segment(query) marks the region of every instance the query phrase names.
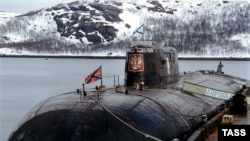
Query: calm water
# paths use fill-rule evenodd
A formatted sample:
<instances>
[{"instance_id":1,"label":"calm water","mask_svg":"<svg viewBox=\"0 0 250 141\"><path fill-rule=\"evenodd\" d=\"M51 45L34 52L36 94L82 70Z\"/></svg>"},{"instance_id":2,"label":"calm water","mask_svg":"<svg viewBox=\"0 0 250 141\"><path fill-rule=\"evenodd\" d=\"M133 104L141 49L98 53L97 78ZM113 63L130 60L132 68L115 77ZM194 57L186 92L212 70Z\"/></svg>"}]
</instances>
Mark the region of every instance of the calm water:
<instances>
[{"instance_id":1,"label":"calm water","mask_svg":"<svg viewBox=\"0 0 250 141\"><path fill-rule=\"evenodd\" d=\"M41 101L49 97L66 92L74 91L78 88L81 88L85 77L90 73L101 65L103 69L103 84L107 86L114 86L114 75L119 76L120 84L123 84L124 72L124 67L125 59L54 59L32 58L0 58L0 141L6 141L11 132L15 129L22 118L31 108ZM239 77L245 78L250 80L250 61L222 61L223 65L224 65L223 70L225 73L235 75ZM207 69L212 70L216 70L219 63L219 61L209 61L203 60L201 61L179 60L180 68L180 72L187 71L194 71ZM86 85L86 88L90 89L95 87L96 85L100 85L100 81L95 83Z\"/></svg>"}]
</instances>

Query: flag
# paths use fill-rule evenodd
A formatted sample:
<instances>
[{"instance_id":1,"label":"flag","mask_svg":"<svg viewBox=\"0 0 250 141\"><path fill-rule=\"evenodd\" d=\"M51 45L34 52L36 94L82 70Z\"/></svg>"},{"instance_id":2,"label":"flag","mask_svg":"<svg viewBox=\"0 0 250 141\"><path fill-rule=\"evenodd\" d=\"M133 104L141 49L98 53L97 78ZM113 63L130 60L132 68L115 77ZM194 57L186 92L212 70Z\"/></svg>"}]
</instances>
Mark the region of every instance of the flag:
<instances>
[{"instance_id":1,"label":"flag","mask_svg":"<svg viewBox=\"0 0 250 141\"><path fill-rule=\"evenodd\" d=\"M87 84L95 82L100 79L102 79L102 67L101 66L98 68L90 74L85 78L85 83Z\"/></svg>"},{"instance_id":2,"label":"flag","mask_svg":"<svg viewBox=\"0 0 250 141\"><path fill-rule=\"evenodd\" d=\"M143 29L143 24L134 31L132 36L133 36L137 33L140 34L144 34Z\"/></svg>"}]
</instances>

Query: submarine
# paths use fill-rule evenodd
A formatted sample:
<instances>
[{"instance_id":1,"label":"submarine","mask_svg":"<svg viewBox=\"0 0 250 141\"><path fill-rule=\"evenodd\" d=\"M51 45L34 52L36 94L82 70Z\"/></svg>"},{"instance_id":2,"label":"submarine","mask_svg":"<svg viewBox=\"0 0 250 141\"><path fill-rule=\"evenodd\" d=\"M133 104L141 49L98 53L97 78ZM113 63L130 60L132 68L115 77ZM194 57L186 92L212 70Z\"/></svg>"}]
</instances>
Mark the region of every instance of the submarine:
<instances>
[{"instance_id":1,"label":"submarine","mask_svg":"<svg viewBox=\"0 0 250 141\"><path fill-rule=\"evenodd\" d=\"M152 41L138 41L133 43L127 52L125 66L124 84L106 88L104 85L97 86L95 90L85 90L84 86L76 91L57 95L44 100L31 109L23 119L16 129L9 136L8 141L129 141L181 141L190 140L190 136L198 129L214 117L214 116L230 107L232 113L245 115L247 111L245 92L250 92L249 80L225 74L222 70L223 64L219 65L217 71L209 70L202 70L180 74L178 63L178 55L176 49L171 47L162 46ZM100 69L91 74L92 77L95 73L100 73ZM95 77L96 81L102 77ZM86 81L91 82L93 78Z\"/></svg>"}]
</instances>

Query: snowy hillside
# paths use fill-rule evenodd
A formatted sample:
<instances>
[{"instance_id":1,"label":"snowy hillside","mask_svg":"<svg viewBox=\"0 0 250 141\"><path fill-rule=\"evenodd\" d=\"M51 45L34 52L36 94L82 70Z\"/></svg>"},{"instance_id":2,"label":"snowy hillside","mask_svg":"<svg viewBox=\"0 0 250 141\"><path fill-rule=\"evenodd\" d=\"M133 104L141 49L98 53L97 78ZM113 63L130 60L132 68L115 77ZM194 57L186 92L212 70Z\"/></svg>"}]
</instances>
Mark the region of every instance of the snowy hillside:
<instances>
[{"instance_id":1,"label":"snowy hillside","mask_svg":"<svg viewBox=\"0 0 250 141\"><path fill-rule=\"evenodd\" d=\"M126 47L130 45L131 41L140 39L145 40L153 40L158 42L167 46L174 46L178 51L180 56L198 56L209 57L213 56L230 57L250 57L250 2L246 1L228 0L160 0L156 1L152 0L82 0L69 0L58 5L27 13L5 21L0 22L0 54L5 55L23 55L27 54L38 55L94 55L92 54L106 55L111 52L114 55L125 55ZM143 35L137 34L132 36L134 31L143 24Z\"/></svg>"},{"instance_id":2,"label":"snowy hillside","mask_svg":"<svg viewBox=\"0 0 250 141\"><path fill-rule=\"evenodd\" d=\"M11 12L0 11L0 17L1 21L2 19L14 17L20 15L19 13Z\"/></svg>"},{"instance_id":3,"label":"snowy hillside","mask_svg":"<svg viewBox=\"0 0 250 141\"><path fill-rule=\"evenodd\" d=\"M19 13L11 12L0 11L0 24L4 23L8 20L9 20L14 17L20 15Z\"/></svg>"}]
</instances>

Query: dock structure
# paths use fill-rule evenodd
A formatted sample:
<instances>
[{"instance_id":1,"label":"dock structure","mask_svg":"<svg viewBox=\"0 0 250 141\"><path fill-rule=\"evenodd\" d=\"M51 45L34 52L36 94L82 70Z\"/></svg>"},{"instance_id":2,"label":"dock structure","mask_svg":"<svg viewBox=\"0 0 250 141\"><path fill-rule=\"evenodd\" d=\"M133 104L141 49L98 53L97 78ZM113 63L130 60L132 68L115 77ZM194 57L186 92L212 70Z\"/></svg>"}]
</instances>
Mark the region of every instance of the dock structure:
<instances>
[{"instance_id":1,"label":"dock structure","mask_svg":"<svg viewBox=\"0 0 250 141\"><path fill-rule=\"evenodd\" d=\"M218 126L221 124L223 124L223 115L229 116L229 115L234 117L233 118L232 122L231 122L227 124L234 125L249 125L250 127L250 103L248 103L247 108L247 114L245 115L230 115L230 109L228 108L223 111L219 113L213 118L210 120L205 124L193 133L188 140L189 141L218 141Z\"/></svg>"},{"instance_id":2,"label":"dock structure","mask_svg":"<svg viewBox=\"0 0 250 141\"><path fill-rule=\"evenodd\" d=\"M232 125L249 125L250 127L250 104L248 104L248 109L247 116L235 115L234 114L234 119L232 123ZM212 133L206 138L205 139L204 141L218 141L218 128L216 127Z\"/></svg>"}]
</instances>

